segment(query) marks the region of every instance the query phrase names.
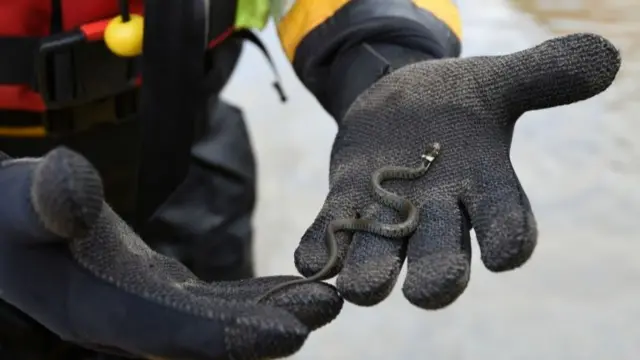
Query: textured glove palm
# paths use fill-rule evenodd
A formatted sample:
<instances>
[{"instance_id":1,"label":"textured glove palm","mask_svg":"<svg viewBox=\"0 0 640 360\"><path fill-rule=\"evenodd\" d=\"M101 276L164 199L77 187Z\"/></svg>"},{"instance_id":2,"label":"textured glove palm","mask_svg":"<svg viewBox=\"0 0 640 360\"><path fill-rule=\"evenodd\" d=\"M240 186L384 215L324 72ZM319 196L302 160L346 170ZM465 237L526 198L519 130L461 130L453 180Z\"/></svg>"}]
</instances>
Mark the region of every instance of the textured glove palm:
<instances>
[{"instance_id":1,"label":"textured glove palm","mask_svg":"<svg viewBox=\"0 0 640 360\"><path fill-rule=\"evenodd\" d=\"M470 259L470 227L475 230L485 266L492 271L506 271L522 265L532 254L537 239L536 223L528 200L513 169L509 156L515 122L526 111L564 105L589 98L603 91L612 83L620 67L619 53L613 45L597 35L576 34L547 41L531 49L503 56L426 61L404 67L384 77L359 96L342 121L332 150L329 195L315 222L305 234L295 254L296 266L302 274L309 275L320 269L326 260L325 231L331 219L359 217L387 223L399 222L398 215L375 201L370 188L370 176L375 169L386 165L417 166L420 162L420 156L431 142L439 142L443 147L441 153L425 177L411 182L389 183L386 187L408 197L418 206L421 216L419 227L408 239L393 240L365 233L339 234L340 266L336 267L338 289L347 300L362 305L373 305L384 299L394 286L405 258L408 262L408 272L403 288L404 295L411 303L426 309L441 308L453 302L465 289L469 279Z\"/></svg>"},{"instance_id":2,"label":"textured glove palm","mask_svg":"<svg viewBox=\"0 0 640 360\"><path fill-rule=\"evenodd\" d=\"M41 159L10 160L4 154L0 161L0 297L27 314L65 340L94 348L135 355L173 359L249 359L282 357L297 351L303 344L309 332L331 321L341 309L342 301L332 287L322 284L303 285L275 295L264 304L256 305L255 300L268 289L292 278L283 276L210 284L199 281L180 263L151 251L103 201L101 181L94 169L80 156L61 147Z\"/></svg>"}]
</instances>

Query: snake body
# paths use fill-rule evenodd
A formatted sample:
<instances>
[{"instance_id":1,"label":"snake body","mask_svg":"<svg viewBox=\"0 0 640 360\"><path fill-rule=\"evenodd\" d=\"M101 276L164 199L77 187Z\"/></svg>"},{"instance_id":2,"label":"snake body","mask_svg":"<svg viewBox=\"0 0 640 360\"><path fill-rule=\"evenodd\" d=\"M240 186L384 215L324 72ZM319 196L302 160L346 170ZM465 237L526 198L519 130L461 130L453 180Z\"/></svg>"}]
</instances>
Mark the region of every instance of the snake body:
<instances>
[{"instance_id":1,"label":"snake body","mask_svg":"<svg viewBox=\"0 0 640 360\"><path fill-rule=\"evenodd\" d=\"M417 167L385 166L374 171L371 177L371 184L374 196L381 204L397 211L404 220L396 224L388 224L369 219L349 218L335 219L329 223L326 235L326 244L329 253L328 260L320 271L308 277L284 282L268 290L258 299L259 303L273 294L291 286L315 282L326 279L338 261L338 243L335 235L338 231L365 232L389 238L400 239L408 236L414 232L419 224L419 212L416 206L409 200L383 188L381 183L391 180L413 180L424 176L432 163L439 154L441 146L435 142L422 156L422 164Z\"/></svg>"}]
</instances>

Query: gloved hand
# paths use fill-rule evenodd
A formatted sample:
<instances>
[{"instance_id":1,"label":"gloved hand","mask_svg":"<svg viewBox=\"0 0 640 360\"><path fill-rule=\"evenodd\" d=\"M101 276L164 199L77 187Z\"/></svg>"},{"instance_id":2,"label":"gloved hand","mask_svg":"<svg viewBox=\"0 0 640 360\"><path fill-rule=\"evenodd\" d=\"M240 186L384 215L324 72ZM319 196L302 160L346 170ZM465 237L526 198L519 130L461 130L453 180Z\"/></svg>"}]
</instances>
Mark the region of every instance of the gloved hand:
<instances>
[{"instance_id":1,"label":"gloved hand","mask_svg":"<svg viewBox=\"0 0 640 360\"><path fill-rule=\"evenodd\" d=\"M620 67L619 53L613 45L603 38L593 34L576 34L550 40L530 49L508 55L427 61L405 66L381 78L357 98L341 122L331 155L329 194L316 220L304 235L295 253L296 265L301 274L308 276L320 270L327 259L325 235L329 222L334 219L359 217L386 223L401 222L397 212L376 201L370 185L372 173L382 166L419 166L421 156L431 143L440 143L441 152L426 174L417 180L395 181L382 186L411 200L419 208L419 225L413 233L402 239L385 238L364 232L338 232L339 260L331 275L337 274L336 287L346 300L362 306L372 306L386 298L396 283L405 258L408 264L406 277L402 288L404 295L412 304L425 309L439 309L452 303L466 289L470 271L470 228L475 230L484 265L492 272L508 271L524 264L531 256L537 241L536 223L531 207L511 164L510 149L515 122L524 112L568 104L587 99L607 89L614 79Z\"/></svg>"},{"instance_id":2,"label":"gloved hand","mask_svg":"<svg viewBox=\"0 0 640 360\"><path fill-rule=\"evenodd\" d=\"M182 264L151 251L103 201L102 184L97 172L84 158L65 148L58 148L41 159L11 159L3 153L0 166L0 298L16 307L65 340L94 348L143 357L171 359L242 359L275 358L291 355L300 348L311 331L333 320L342 308L342 301L333 287L323 284L300 285L275 294L264 303L256 304L256 299L268 289L294 277L271 277L242 281L207 284L198 280Z\"/></svg>"}]
</instances>

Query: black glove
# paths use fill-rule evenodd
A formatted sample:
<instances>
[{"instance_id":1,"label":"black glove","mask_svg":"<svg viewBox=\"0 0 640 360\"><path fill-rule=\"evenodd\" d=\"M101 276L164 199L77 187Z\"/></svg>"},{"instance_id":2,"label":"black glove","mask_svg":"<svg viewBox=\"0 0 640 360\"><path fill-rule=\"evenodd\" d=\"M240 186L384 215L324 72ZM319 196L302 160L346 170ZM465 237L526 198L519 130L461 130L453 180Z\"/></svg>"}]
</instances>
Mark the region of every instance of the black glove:
<instances>
[{"instance_id":1,"label":"black glove","mask_svg":"<svg viewBox=\"0 0 640 360\"><path fill-rule=\"evenodd\" d=\"M431 143L441 143L441 152L425 176L413 181L392 182L383 186L408 198L419 208L420 222L415 232L403 239L390 239L363 232L338 234L340 260L331 275L338 274L337 288L346 300L364 306L375 305L388 296L396 282L403 263L407 259L408 269L403 288L404 295L414 305L427 309L439 309L452 303L466 288L470 271L470 228L475 229L484 265L494 273L520 267L531 256L537 241L536 223L528 200L510 162L510 149L515 122L526 111L565 105L589 98L607 89L614 79L620 67L619 53L613 45L601 37L590 34L576 34L547 41L531 49L503 56L425 61L403 67L383 77L357 98L341 122L331 155L330 192L316 220L303 237L295 253L296 266L301 273L308 276L322 268L328 258L324 235L331 219L360 217L387 223L397 223L401 220L396 212L377 202L371 190L370 181L373 171L385 165L418 166L423 153Z\"/></svg>"},{"instance_id":2,"label":"black glove","mask_svg":"<svg viewBox=\"0 0 640 360\"><path fill-rule=\"evenodd\" d=\"M296 352L303 344L309 332L333 320L341 310L342 301L332 286L322 284L296 286L276 294L264 304L256 305L255 300L268 289L294 277L275 277L210 284L199 281L180 263L151 251L103 201L101 180L91 165L80 156L64 148L58 148L43 158L11 160L4 153L0 166L0 298L16 307L65 340L92 348L145 357L159 357L169 359L249 359L282 357Z\"/></svg>"}]
</instances>

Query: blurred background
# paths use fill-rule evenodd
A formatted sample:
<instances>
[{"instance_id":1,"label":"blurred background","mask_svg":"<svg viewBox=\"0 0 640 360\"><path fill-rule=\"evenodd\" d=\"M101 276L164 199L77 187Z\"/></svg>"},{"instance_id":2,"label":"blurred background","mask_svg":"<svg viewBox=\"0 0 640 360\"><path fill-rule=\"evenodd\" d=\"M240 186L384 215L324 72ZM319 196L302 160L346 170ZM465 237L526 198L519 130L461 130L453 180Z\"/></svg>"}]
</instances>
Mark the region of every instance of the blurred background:
<instances>
[{"instance_id":1,"label":"blurred background","mask_svg":"<svg viewBox=\"0 0 640 360\"><path fill-rule=\"evenodd\" d=\"M527 48L556 35L585 31L603 34L622 50L623 67L615 85L607 92L584 103L526 114L517 124L512 157L515 168L531 200L539 223L539 244L531 261L518 271L493 275L481 265L476 246L470 287L456 303L435 313L416 309L403 298L399 286L387 301L372 308L359 308L348 303L338 320L312 335L295 360L385 359L490 360L640 360L640 239L637 228L640 216L640 125L636 122L640 111L640 93L636 93L640 77L640 0L488 0L460 1L464 25L464 56L503 54ZM327 191L328 157L336 125L298 81L281 50L272 26L261 34L276 61L291 101L282 105L271 87L273 75L259 50L247 44L239 66L223 96L245 110L259 165L259 203L255 220L259 275L296 274L292 256L298 241L319 210Z\"/></svg>"}]
</instances>

